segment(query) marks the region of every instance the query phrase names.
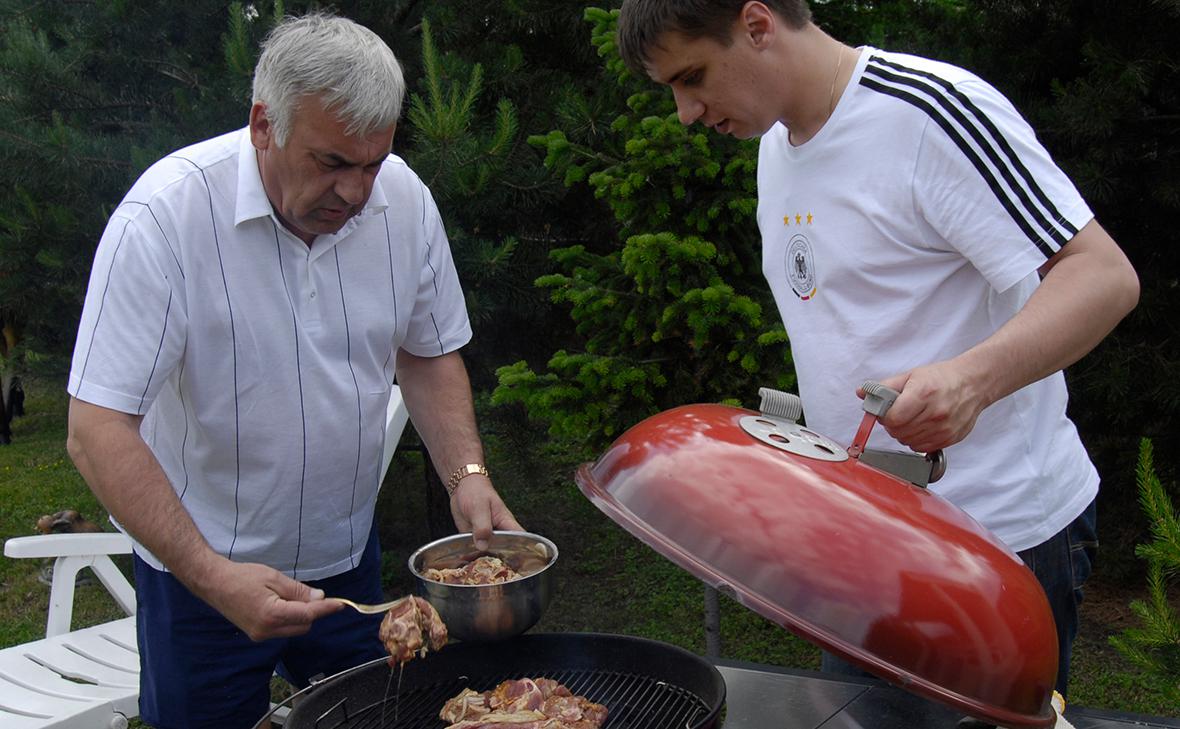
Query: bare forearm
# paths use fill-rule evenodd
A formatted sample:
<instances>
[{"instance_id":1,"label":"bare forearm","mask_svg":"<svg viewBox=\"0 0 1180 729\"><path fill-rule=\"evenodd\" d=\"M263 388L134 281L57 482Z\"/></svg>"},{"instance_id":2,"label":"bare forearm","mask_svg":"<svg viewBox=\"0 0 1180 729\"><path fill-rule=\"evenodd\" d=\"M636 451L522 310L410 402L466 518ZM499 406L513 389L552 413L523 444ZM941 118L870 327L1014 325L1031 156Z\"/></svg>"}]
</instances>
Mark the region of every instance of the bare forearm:
<instances>
[{"instance_id":1,"label":"bare forearm","mask_svg":"<svg viewBox=\"0 0 1180 729\"><path fill-rule=\"evenodd\" d=\"M314 620L341 608L338 602L323 600L323 593L261 564L231 562L209 546L174 492L162 468L138 433L140 418L71 399L67 447L76 466L98 498L128 532L156 556L188 588L255 640L304 634Z\"/></svg>"},{"instance_id":2,"label":"bare forearm","mask_svg":"<svg viewBox=\"0 0 1180 729\"><path fill-rule=\"evenodd\" d=\"M112 413L80 401L71 400L68 450L78 469L92 490L107 509L133 537L160 559L176 576L191 587L200 580L209 562L218 558L204 539L177 497L163 470L138 433L139 419Z\"/></svg>"},{"instance_id":3,"label":"bare forearm","mask_svg":"<svg viewBox=\"0 0 1180 729\"><path fill-rule=\"evenodd\" d=\"M1096 222L1091 222L1067 247L1077 248L1053 263L1037 290L1022 310L992 336L956 359L978 381L985 402L989 404L1074 363L1094 348L1134 306L1138 297L1138 280L1127 259Z\"/></svg>"},{"instance_id":4,"label":"bare forearm","mask_svg":"<svg viewBox=\"0 0 1180 729\"><path fill-rule=\"evenodd\" d=\"M397 362L397 377L415 428L429 451L437 472L444 481L453 470L469 463L483 463L484 454L476 423L469 381L463 361L457 352L434 358L418 357L401 350Z\"/></svg>"},{"instance_id":5,"label":"bare forearm","mask_svg":"<svg viewBox=\"0 0 1180 729\"><path fill-rule=\"evenodd\" d=\"M437 472L444 481L457 469L467 464L482 464L485 458L476 423L469 382L464 364L458 352L434 358L417 357L401 350L398 356L397 375L412 421L430 453ZM494 529L519 530L521 526L501 499L488 477L478 473L464 477L450 494L451 513L460 531L472 531L477 549L485 549Z\"/></svg>"},{"instance_id":6,"label":"bare forearm","mask_svg":"<svg viewBox=\"0 0 1180 729\"><path fill-rule=\"evenodd\" d=\"M927 452L955 444L970 434L980 413L994 402L1077 361L1105 337L1136 303L1139 289L1137 276L1121 250L1097 223L1092 221L1043 267L1044 280L1021 310L989 338L956 357L882 379L883 384L903 392L882 422L892 437L915 450Z\"/></svg>"}]
</instances>

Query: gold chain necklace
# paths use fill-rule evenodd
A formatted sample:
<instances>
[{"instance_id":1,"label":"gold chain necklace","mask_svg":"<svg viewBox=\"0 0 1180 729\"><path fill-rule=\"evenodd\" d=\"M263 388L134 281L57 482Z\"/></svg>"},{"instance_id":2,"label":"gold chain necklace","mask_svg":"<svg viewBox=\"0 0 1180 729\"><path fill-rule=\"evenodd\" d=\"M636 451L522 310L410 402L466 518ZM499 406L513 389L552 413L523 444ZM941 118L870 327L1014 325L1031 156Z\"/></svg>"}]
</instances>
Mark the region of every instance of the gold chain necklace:
<instances>
[{"instance_id":1,"label":"gold chain necklace","mask_svg":"<svg viewBox=\"0 0 1180 729\"><path fill-rule=\"evenodd\" d=\"M834 111L835 99L835 90L841 67L844 54L844 48L842 45L838 53L838 60L831 84L829 98L829 118Z\"/></svg>"}]
</instances>

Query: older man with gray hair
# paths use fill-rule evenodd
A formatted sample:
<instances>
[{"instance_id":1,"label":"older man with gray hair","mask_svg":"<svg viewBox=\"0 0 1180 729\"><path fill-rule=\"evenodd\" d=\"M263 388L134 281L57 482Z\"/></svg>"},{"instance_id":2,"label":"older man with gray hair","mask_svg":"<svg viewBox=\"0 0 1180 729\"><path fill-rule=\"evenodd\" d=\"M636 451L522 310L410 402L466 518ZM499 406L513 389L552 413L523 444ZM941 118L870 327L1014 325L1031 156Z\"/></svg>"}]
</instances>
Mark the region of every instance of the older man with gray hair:
<instances>
[{"instance_id":1,"label":"older man with gray hair","mask_svg":"<svg viewBox=\"0 0 1180 729\"><path fill-rule=\"evenodd\" d=\"M466 371L458 351L472 335L443 224L427 187L391 149L405 88L394 53L374 33L344 18L316 14L282 21L266 40L256 70L248 127L175 151L148 169L114 210L97 250L70 374L69 451L83 476L122 530L134 538L143 719L158 727L250 727L267 711L269 678L275 669L298 685L382 655L377 617L344 612L324 594L368 602L381 601L380 551L374 526L386 405L396 376L415 424L440 474L451 476L451 510L459 530L474 532L477 548L497 529L521 528L487 477Z\"/></svg>"}]
</instances>

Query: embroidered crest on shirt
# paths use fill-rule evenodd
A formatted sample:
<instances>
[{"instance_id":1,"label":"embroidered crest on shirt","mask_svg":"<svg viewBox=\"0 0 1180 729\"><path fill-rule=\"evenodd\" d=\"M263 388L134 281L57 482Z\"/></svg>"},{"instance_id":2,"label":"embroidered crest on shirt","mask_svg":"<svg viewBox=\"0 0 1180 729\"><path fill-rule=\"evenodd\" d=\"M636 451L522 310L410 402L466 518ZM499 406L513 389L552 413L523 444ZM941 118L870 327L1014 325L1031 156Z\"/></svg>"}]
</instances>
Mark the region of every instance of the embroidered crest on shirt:
<instances>
[{"instance_id":1,"label":"embroidered crest on shirt","mask_svg":"<svg viewBox=\"0 0 1180 729\"><path fill-rule=\"evenodd\" d=\"M801 300L806 301L814 297L816 293L815 257L808 239L803 234L795 234L790 239L786 247L784 263L787 277L793 291Z\"/></svg>"}]
</instances>

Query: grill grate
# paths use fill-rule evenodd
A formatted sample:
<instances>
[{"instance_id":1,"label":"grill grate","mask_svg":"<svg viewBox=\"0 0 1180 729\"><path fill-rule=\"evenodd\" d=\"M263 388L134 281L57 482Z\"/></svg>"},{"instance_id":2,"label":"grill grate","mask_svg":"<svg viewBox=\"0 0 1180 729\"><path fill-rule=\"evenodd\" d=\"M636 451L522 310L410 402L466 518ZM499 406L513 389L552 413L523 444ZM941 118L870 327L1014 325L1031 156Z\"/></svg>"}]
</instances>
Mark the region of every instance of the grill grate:
<instances>
[{"instance_id":1,"label":"grill grate","mask_svg":"<svg viewBox=\"0 0 1180 729\"><path fill-rule=\"evenodd\" d=\"M402 669L391 669L380 659L333 676L296 695L291 711L284 721L285 729L443 729L445 723L437 717L445 702L467 688L484 692L509 679L544 677L558 681L575 693L608 707L608 718L602 729L716 729L724 706L725 686L719 671L699 656L669 644L635 637L600 634L556 634L524 635L501 643L463 643L449 646L423 659L411 661Z\"/></svg>"},{"instance_id":2,"label":"grill grate","mask_svg":"<svg viewBox=\"0 0 1180 729\"><path fill-rule=\"evenodd\" d=\"M526 676L533 678L543 675L560 682L576 694L608 707L609 715L602 729L686 729L709 714L710 708L704 701L690 692L661 680L613 671L557 670ZM526 677L522 675L483 676L475 682L462 679L398 692L397 669L390 669L387 695L379 697L365 696L345 697L314 720L314 729L440 729L447 724L437 717L444 703L467 687L487 691L505 680Z\"/></svg>"}]
</instances>

